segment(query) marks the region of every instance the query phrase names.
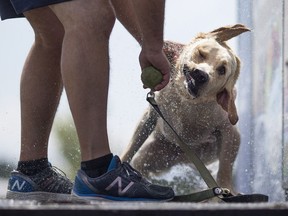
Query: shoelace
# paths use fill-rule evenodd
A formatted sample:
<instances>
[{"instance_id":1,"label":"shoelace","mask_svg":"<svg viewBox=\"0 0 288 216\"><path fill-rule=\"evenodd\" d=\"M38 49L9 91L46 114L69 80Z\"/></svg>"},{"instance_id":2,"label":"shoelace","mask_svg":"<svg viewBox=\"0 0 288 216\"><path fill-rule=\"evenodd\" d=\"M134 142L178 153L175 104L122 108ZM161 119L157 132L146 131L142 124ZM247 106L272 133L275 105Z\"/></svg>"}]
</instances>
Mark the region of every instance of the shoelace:
<instances>
[{"instance_id":1,"label":"shoelace","mask_svg":"<svg viewBox=\"0 0 288 216\"><path fill-rule=\"evenodd\" d=\"M57 175L66 179L68 179L65 173L65 172L58 168L54 166L51 166L51 170L52 168L53 172L54 170Z\"/></svg>"},{"instance_id":2,"label":"shoelace","mask_svg":"<svg viewBox=\"0 0 288 216\"><path fill-rule=\"evenodd\" d=\"M54 166L50 166L50 172L49 176L46 176L46 180L38 183L42 186L40 187L46 191L52 191L56 192L56 191L60 192L65 192L65 190L70 190L72 187L72 182L67 178L65 172L60 169Z\"/></svg>"},{"instance_id":3,"label":"shoelace","mask_svg":"<svg viewBox=\"0 0 288 216\"><path fill-rule=\"evenodd\" d=\"M138 181L141 181L142 180L142 176L141 173L136 170L132 167L131 166L129 163L125 162L124 161L121 165L123 169L124 169L128 176L133 178L134 179Z\"/></svg>"},{"instance_id":4,"label":"shoelace","mask_svg":"<svg viewBox=\"0 0 288 216\"><path fill-rule=\"evenodd\" d=\"M58 168L54 166L53 166L50 168L54 171L54 175L55 173L59 179L60 178L62 181L62 183L67 185L67 182L72 185L72 181L66 176L65 172Z\"/></svg>"}]
</instances>

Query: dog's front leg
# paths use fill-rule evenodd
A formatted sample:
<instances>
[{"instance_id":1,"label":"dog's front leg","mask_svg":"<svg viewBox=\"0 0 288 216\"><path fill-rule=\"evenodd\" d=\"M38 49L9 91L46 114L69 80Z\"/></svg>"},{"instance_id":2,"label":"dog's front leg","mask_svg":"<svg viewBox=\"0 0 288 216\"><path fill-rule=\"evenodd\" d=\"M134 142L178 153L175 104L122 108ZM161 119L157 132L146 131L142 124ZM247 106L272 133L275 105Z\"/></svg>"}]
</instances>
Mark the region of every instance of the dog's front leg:
<instances>
[{"instance_id":1,"label":"dog's front leg","mask_svg":"<svg viewBox=\"0 0 288 216\"><path fill-rule=\"evenodd\" d=\"M166 140L164 136L154 131L139 150L135 155L131 161L131 165L140 172L146 177L149 178L153 176L158 176L166 172L173 166L182 162L185 158L181 149L177 145Z\"/></svg>"},{"instance_id":2,"label":"dog's front leg","mask_svg":"<svg viewBox=\"0 0 288 216\"><path fill-rule=\"evenodd\" d=\"M121 157L122 161L130 162L134 156L141 147L146 140L150 135L154 129L156 125L157 121L157 113L153 110L149 108L144 114L141 119L137 126L137 127L130 142L126 149L124 151Z\"/></svg>"},{"instance_id":3,"label":"dog's front leg","mask_svg":"<svg viewBox=\"0 0 288 216\"><path fill-rule=\"evenodd\" d=\"M232 191L232 193L236 193L233 189L232 174L234 162L236 158L240 144L240 135L236 127L235 126L231 126L222 130L222 140L221 149L219 155L219 169L217 175L217 181L219 185L219 186L233 190Z\"/></svg>"}]
</instances>

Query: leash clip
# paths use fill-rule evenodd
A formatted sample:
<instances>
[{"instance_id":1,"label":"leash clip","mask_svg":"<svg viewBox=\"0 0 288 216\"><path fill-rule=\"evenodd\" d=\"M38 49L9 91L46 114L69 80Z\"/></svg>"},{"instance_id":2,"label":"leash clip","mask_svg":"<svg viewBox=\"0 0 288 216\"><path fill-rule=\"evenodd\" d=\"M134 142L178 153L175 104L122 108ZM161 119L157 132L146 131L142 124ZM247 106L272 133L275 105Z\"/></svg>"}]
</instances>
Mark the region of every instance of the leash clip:
<instances>
[{"instance_id":1,"label":"leash clip","mask_svg":"<svg viewBox=\"0 0 288 216\"><path fill-rule=\"evenodd\" d=\"M154 90L153 92L152 90L148 92L147 97L148 99L148 97L151 98L155 98L155 95Z\"/></svg>"},{"instance_id":2,"label":"leash clip","mask_svg":"<svg viewBox=\"0 0 288 216\"><path fill-rule=\"evenodd\" d=\"M231 191L227 188L222 188L223 190L223 195L230 195L231 193Z\"/></svg>"},{"instance_id":3,"label":"leash clip","mask_svg":"<svg viewBox=\"0 0 288 216\"><path fill-rule=\"evenodd\" d=\"M157 104L155 100L155 93L152 91L148 92L148 93L146 97L146 99L151 105L156 106L157 106Z\"/></svg>"},{"instance_id":4,"label":"leash clip","mask_svg":"<svg viewBox=\"0 0 288 216\"><path fill-rule=\"evenodd\" d=\"M230 194L230 190L226 188L215 187L214 189L213 187L213 192L216 196L225 195L223 196L228 195Z\"/></svg>"}]
</instances>

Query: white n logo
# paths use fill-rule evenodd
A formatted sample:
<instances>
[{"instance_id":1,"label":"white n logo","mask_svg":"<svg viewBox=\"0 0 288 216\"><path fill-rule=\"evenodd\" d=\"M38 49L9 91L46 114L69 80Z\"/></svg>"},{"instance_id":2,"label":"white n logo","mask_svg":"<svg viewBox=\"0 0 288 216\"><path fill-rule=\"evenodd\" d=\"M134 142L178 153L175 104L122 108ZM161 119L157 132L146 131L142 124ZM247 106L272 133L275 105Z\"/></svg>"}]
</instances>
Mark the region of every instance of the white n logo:
<instances>
[{"instance_id":1,"label":"white n logo","mask_svg":"<svg viewBox=\"0 0 288 216\"><path fill-rule=\"evenodd\" d=\"M109 186L104 189L108 191L115 185L118 184L118 195L122 195L125 194L134 183L135 182L130 182L122 191L122 179L119 175Z\"/></svg>"},{"instance_id":2,"label":"white n logo","mask_svg":"<svg viewBox=\"0 0 288 216\"><path fill-rule=\"evenodd\" d=\"M18 191L22 190L23 186L24 188L25 182L24 180L20 185L20 183L17 179L12 186L11 190L12 189L13 191L16 186Z\"/></svg>"}]
</instances>

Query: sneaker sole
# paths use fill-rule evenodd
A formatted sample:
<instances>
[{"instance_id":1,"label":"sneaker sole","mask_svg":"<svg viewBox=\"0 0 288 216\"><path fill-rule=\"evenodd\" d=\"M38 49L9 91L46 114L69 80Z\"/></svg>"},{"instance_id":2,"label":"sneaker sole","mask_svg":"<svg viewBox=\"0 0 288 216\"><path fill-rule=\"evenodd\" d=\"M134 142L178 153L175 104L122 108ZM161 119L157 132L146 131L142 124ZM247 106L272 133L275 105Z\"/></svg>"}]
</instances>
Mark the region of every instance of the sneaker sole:
<instances>
[{"instance_id":1,"label":"sneaker sole","mask_svg":"<svg viewBox=\"0 0 288 216\"><path fill-rule=\"evenodd\" d=\"M56 202L69 202L73 201L73 197L69 194L50 193L48 192L21 192L7 191L6 196L7 199L24 200L35 200L41 202L53 201Z\"/></svg>"},{"instance_id":2,"label":"sneaker sole","mask_svg":"<svg viewBox=\"0 0 288 216\"><path fill-rule=\"evenodd\" d=\"M76 198L81 199L95 201L132 201L153 202L164 202L172 200L174 197L167 199L155 199L141 198L137 198L121 197L107 196L109 195L93 194L89 195L85 194L77 194L76 192L72 191L72 196Z\"/></svg>"}]
</instances>

